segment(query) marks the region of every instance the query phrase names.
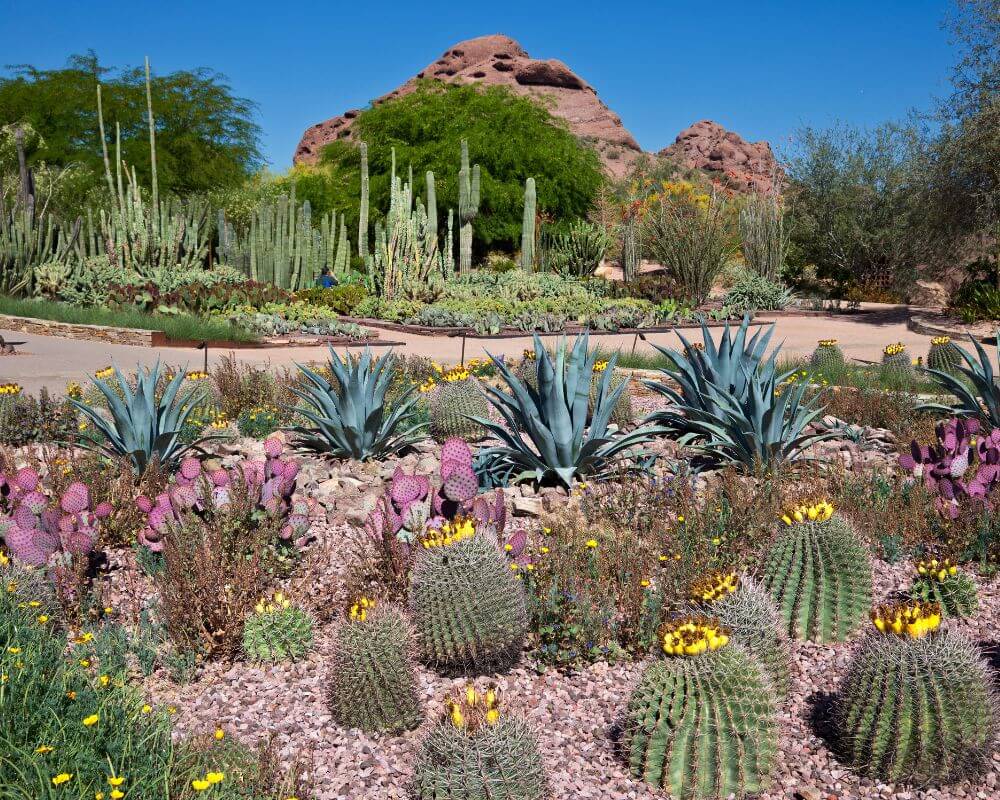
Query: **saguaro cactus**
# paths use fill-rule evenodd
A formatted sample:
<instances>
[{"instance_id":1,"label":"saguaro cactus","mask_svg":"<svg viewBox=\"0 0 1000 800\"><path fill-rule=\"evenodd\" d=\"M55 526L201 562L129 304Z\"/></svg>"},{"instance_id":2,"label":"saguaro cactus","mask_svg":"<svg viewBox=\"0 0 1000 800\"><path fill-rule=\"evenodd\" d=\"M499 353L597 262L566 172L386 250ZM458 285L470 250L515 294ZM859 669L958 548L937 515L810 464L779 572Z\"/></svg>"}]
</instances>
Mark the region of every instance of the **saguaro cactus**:
<instances>
[{"instance_id":1,"label":"saguaro cactus","mask_svg":"<svg viewBox=\"0 0 1000 800\"><path fill-rule=\"evenodd\" d=\"M459 201L460 241L459 270L463 274L471 270L472 254L473 221L478 216L480 200L480 169L478 164L470 168L468 144L464 138L461 142L461 167L459 173Z\"/></svg>"},{"instance_id":2,"label":"saguaro cactus","mask_svg":"<svg viewBox=\"0 0 1000 800\"><path fill-rule=\"evenodd\" d=\"M436 248L438 236L438 216L436 199L435 180L434 175L432 171L427 171L425 176L426 184L426 211L428 219L427 230L427 236Z\"/></svg>"},{"instance_id":3,"label":"saguaro cactus","mask_svg":"<svg viewBox=\"0 0 1000 800\"><path fill-rule=\"evenodd\" d=\"M535 243L536 201L536 190L534 178L530 177L526 181L525 188L521 243L521 268L527 271L532 271L534 265Z\"/></svg>"},{"instance_id":4,"label":"saguaro cactus","mask_svg":"<svg viewBox=\"0 0 1000 800\"><path fill-rule=\"evenodd\" d=\"M361 161L361 191L359 215L358 252L361 259L367 259L368 253L369 181L367 143L361 142L359 146Z\"/></svg>"}]
</instances>

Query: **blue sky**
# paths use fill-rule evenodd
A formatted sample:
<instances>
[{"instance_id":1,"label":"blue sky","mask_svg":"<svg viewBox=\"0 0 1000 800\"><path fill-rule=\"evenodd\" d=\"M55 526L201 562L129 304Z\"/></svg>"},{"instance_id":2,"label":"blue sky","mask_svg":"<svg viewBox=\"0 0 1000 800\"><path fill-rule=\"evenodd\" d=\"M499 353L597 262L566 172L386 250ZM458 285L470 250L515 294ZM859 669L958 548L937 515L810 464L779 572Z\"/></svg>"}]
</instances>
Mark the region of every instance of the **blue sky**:
<instances>
[{"instance_id":1,"label":"blue sky","mask_svg":"<svg viewBox=\"0 0 1000 800\"><path fill-rule=\"evenodd\" d=\"M27 63L46 68L62 66L68 54L94 49L106 65L136 65L148 54L156 72L205 66L226 74L237 93L257 101L265 155L274 169L285 169L304 128L391 90L460 40L497 31L514 37L535 58L559 58L591 84L648 151L670 144L679 131L698 119L711 118L751 140L768 139L780 152L801 124L824 126L840 120L866 126L901 117L910 109L931 109L935 97L945 96L955 53L939 23L952 8L948 0L835 0L831 2L655 2L607 3L508 0L484 3L428 0L365 2L188 2L33 2L0 0L0 65Z\"/></svg>"}]
</instances>

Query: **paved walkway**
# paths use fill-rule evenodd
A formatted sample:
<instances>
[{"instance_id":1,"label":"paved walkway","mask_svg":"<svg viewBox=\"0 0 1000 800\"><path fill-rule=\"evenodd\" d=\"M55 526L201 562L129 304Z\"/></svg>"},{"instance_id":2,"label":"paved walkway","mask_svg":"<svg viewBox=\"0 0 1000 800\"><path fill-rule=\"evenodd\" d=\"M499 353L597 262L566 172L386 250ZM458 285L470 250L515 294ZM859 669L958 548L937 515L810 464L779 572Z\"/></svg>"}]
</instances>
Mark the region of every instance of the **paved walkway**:
<instances>
[{"instance_id":1,"label":"paved walkway","mask_svg":"<svg viewBox=\"0 0 1000 800\"><path fill-rule=\"evenodd\" d=\"M136 364L152 365L158 359L168 364L198 368L203 364L204 352L185 348L147 348L40 336L0 330L0 334L10 341L25 341L15 356L0 356L0 382L15 381L32 393L45 386L52 392L62 392L69 380L84 382L89 374L111 363L132 370ZM907 312L905 308L888 308L863 314L834 317L783 317L778 320L774 342L784 342L783 352L791 356L807 356L821 338L837 338L848 357L877 362L886 343L902 341L914 356L926 354L931 338L909 331L906 326ZM380 330L381 339L401 342L395 352L431 357L443 363L458 363L463 342L460 338L418 336ZM324 347L295 347L274 349L211 350L208 363L213 364L230 352L242 361L279 366L325 359ZM530 336L511 339L480 340L469 338L466 342L466 357L485 357L487 350L497 355L519 356L532 343ZM631 350L634 335L593 336L593 343L605 349ZM663 346L676 347L679 339L675 333L647 334L647 340ZM700 331L688 328L683 335L692 340L700 340ZM650 344L638 341L637 351L651 351Z\"/></svg>"}]
</instances>

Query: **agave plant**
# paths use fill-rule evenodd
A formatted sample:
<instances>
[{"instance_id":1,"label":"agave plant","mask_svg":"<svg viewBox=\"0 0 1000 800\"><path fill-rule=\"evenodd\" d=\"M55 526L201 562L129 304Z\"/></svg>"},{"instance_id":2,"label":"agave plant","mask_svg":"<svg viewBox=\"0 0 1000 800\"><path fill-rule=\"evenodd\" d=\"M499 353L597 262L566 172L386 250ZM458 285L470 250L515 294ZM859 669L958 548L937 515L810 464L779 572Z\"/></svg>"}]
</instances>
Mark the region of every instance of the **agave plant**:
<instances>
[{"instance_id":1,"label":"agave plant","mask_svg":"<svg viewBox=\"0 0 1000 800\"><path fill-rule=\"evenodd\" d=\"M958 401L955 405L932 403L921 404L917 409L948 414L961 417L974 417L990 427L1000 427L1000 392L990 357L980 343L970 334L970 338L976 350L978 359L969 354L965 349L957 348L966 366L956 365L954 373L932 368L925 370L944 390L956 396ZM997 355L1000 360L1000 329L996 339Z\"/></svg>"},{"instance_id":2,"label":"agave plant","mask_svg":"<svg viewBox=\"0 0 1000 800\"><path fill-rule=\"evenodd\" d=\"M616 405L629 382L625 381L612 390L611 383L616 357L612 357L602 375L591 403L591 380L598 353L589 351L589 335L585 333L576 338L567 358L567 341L562 339L552 360L536 334L534 338L535 368L534 382L523 382L503 359L490 355L498 373L507 385L509 393L489 385L484 388L487 398L506 424L480 418L475 419L504 444L482 450L477 455L477 463L509 481L532 479L541 482L554 477L569 487L575 477L598 478L608 473L614 463L624 458L628 449L647 443L659 430L645 427L626 434L609 428L609 421ZM592 412L588 426L588 405Z\"/></svg>"},{"instance_id":3,"label":"agave plant","mask_svg":"<svg viewBox=\"0 0 1000 800\"><path fill-rule=\"evenodd\" d=\"M105 398L110 418L99 409L75 399L69 400L87 419L104 440L93 445L81 441L82 446L92 446L114 456L125 456L130 460L136 472L141 475L155 459L164 467L171 468L203 442L219 436L206 436L188 444L182 440L181 433L189 414L205 400L205 391L196 390L181 397L177 396L186 378L186 372L181 370L169 381L159 398L156 389L160 376L160 365L158 361L151 370L138 367L136 375L136 386L134 392L119 368L113 367L118 391L101 378L93 377L93 382Z\"/></svg>"},{"instance_id":4,"label":"agave plant","mask_svg":"<svg viewBox=\"0 0 1000 800\"><path fill-rule=\"evenodd\" d=\"M704 349L697 349L681 336L684 352L656 347L675 366L664 369L664 375L680 387L657 381L643 381L646 386L669 399L673 406L650 415L645 421L660 425L677 435L681 444L693 446L710 465L733 464L749 468L761 467L768 469L799 458L804 450L815 443L836 437L836 431L810 431L809 426L824 410L816 398L805 400L808 383L791 381L795 369L779 374L776 365L779 345L766 358L764 354L775 326L757 332L747 341L750 318L746 317L735 333L727 324L717 347L706 325L702 326Z\"/></svg>"},{"instance_id":5,"label":"agave plant","mask_svg":"<svg viewBox=\"0 0 1000 800\"><path fill-rule=\"evenodd\" d=\"M329 368L334 381L301 364L296 364L304 380L291 390L305 403L291 409L313 423L312 427L294 426L289 429L299 435L298 444L304 448L338 457L362 460L376 459L398 452L422 438L420 433L427 423L415 424L416 387L411 387L390 406L386 402L386 395L393 379L394 354L373 358L368 346L359 357L347 356L344 360L330 347Z\"/></svg>"}]
</instances>

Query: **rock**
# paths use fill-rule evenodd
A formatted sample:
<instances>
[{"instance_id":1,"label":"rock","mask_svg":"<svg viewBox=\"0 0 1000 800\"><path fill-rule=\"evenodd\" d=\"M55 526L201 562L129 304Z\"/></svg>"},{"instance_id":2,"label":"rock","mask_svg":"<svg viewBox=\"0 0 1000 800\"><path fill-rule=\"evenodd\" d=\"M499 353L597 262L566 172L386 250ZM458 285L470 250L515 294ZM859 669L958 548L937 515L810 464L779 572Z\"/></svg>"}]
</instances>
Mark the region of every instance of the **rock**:
<instances>
[{"instance_id":1,"label":"rock","mask_svg":"<svg viewBox=\"0 0 1000 800\"><path fill-rule=\"evenodd\" d=\"M516 496L512 497L513 513L515 517L538 517L542 514L543 507L541 499L534 497L521 497Z\"/></svg>"},{"instance_id":2,"label":"rock","mask_svg":"<svg viewBox=\"0 0 1000 800\"><path fill-rule=\"evenodd\" d=\"M950 292L942 283L925 280L916 280L908 298L911 305L927 308L944 308L948 306L950 301Z\"/></svg>"},{"instance_id":3,"label":"rock","mask_svg":"<svg viewBox=\"0 0 1000 800\"><path fill-rule=\"evenodd\" d=\"M737 189L744 190L771 191L780 187L783 180L783 173L768 143L764 141L753 143L748 142L737 134L710 120L702 120L692 125L680 133L673 144L659 151L658 155L671 159L686 168L706 170L721 177L725 176Z\"/></svg>"}]
</instances>

